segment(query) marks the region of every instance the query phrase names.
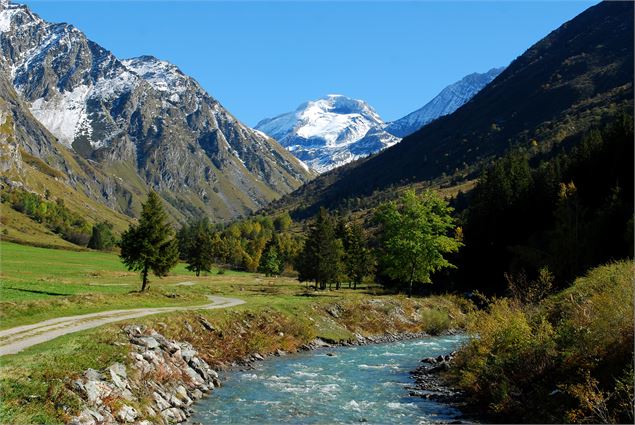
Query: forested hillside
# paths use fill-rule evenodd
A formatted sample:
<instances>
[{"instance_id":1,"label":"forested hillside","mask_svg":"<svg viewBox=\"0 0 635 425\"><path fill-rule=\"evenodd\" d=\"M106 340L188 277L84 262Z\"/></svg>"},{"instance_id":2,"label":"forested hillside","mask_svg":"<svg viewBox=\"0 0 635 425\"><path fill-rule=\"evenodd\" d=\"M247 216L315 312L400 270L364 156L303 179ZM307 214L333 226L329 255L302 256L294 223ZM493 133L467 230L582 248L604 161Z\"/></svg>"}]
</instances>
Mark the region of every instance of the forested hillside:
<instances>
[{"instance_id":1,"label":"forested hillside","mask_svg":"<svg viewBox=\"0 0 635 425\"><path fill-rule=\"evenodd\" d=\"M592 266L633 255L633 121L631 116L624 115L602 128L589 130L571 151L561 151L550 159L540 160L536 156L532 161L526 153L513 153L499 160L483 174L474 190L466 196L460 195L455 201L456 207L463 210L460 216L464 233L465 247L457 259L459 270L452 279L466 289L479 289L488 292L503 292L508 286L508 280L523 280L530 282L538 278L541 270L550 270L557 286L563 287Z\"/></svg>"}]
</instances>

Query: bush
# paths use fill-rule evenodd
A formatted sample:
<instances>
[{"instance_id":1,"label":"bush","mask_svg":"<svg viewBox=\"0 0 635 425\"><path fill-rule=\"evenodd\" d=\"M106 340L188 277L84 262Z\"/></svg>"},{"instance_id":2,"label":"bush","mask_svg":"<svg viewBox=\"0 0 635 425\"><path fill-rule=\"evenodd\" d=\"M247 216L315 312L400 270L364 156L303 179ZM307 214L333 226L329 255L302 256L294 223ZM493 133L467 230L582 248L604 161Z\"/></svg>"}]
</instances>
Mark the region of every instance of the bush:
<instances>
[{"instance_id":1,"label":"bush","mask_svg":"<svg viewBox=\"0 0 635 425\"><path fill-rule=\"evenodd\" d=\"M633 264L631 260L595 268L584 277L577 279L573 286L546 299L540 305L524 304L516 300L504 299L495 300L484 310L473 313L469 319L468 330L473 337L459 353L453 377L456 383L468 393L472 402L486 414L499 415L507 421L534 422L560 422L564 421L585 422L632 422L633 375Z\"/></svg>"},{"instance_id":2,"label":"bush","mask_svg":"<svg viewBox=\"0 0 635 425\"><path fill-rule=\"evenodd\" d=\"M424 328L425 332L431 335L437 335L447 330L451 327L451 320L447 312L431 309L425 309L421 314L421 320L424 324Z\"/></svg>"}]
</instances>

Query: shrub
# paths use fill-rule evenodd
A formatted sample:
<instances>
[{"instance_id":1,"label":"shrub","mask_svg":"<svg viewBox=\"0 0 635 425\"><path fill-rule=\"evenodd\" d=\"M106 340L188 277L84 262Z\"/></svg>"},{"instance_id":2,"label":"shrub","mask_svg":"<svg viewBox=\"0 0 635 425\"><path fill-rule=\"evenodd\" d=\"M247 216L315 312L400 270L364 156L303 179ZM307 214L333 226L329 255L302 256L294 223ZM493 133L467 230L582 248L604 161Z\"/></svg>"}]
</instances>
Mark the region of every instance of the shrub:
<instances>
[{"instance_id":1,"label":"shrub","mask_svg":"<svg viewBox=\"0 0 635 425\"><path fill-rule=\"evenodd\" d=\"M451 320L447 312L431 309L427 309L421 312L421 320L424 324L424 328L425 332L431 335L437 335L447 330L451 327Z\"/></svg>"},{"instance_id":2,"label":"shrub","mask_svg":"<svg viewBox=\"0 0 635 425\"><path fill-rule=\"evenodd\" d=\"M584 422L632 422L633 376L633 261L625 261L596 268L575 282L573 286L546 299L537 306L510 299L493 300L486 310L470 314L468 328L472 338L457 355L457 367L453 373L456 383L468 393L473 403L488 414L501 415L506 421L557 422L565 421Z\"/></svg>"}]
</instances>

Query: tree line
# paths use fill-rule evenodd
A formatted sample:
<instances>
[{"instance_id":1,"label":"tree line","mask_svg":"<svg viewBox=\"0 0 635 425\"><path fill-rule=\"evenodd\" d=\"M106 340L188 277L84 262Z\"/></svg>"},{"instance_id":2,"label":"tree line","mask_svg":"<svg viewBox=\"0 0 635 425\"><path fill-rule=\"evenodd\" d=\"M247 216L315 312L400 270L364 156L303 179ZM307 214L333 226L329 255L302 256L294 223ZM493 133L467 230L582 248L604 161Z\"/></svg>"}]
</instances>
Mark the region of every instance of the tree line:
<instances>
[{"instance_id":1,"label":"tree line","mask_svg":"<svg viewBox=\"0 0 635 425\"><path fill-rule=\"evenodd\" d=\"M251 271L258 271L270 276L280 275L284 271L296 271L300 282L313 282L316 290L339 289L345 281L354 290L367 278L379 281L386 286L406 284L410 296L415 283L428 283L435 271L453 267L445 255L457 252L462 244L452 216L452 208L436 193L428 191L419 196L412 190L405 192L399 201L385 202L374 211L369 228L365 229L361 223L336 216L322 209L304 234L292 231L292 222L287 213L272 218L260 216L223 226L213 225L205 218L186 225L175 231L170 224L159 197L155 192L151 192L143 206L139 223L131 226L122 236L120 244L122 261L131 270L139 271L142 279L142 291L147 289L149 273L164 277L181 259L187 263L187 269L197 275L210 271L215 264Z\"/></svg>"}]
</instances>

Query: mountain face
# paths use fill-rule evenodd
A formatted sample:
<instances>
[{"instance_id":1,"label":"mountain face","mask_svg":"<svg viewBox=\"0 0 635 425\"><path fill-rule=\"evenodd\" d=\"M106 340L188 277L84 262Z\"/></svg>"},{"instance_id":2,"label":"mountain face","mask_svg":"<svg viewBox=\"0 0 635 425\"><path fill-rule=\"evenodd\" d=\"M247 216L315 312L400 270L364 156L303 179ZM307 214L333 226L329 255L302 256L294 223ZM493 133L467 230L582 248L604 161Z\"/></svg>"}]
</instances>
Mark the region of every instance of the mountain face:
<instances>
[{"instance_id":1,"label":"mountain face","mask_svg":"<svg viewBox=\"0 0 635 425\"><path fill-rule=\"evenodd\" d=\"M567 149L576 144L581 134L592 127L600 127L621 113L633 114L633 2L602 2L585 11L545 37L512 62L502 73L464 105L451 114L438 118L395 145L370 158L360 160L320 176L270 207L295 210L296 217L309 217L321 206L336 208L347 204L347 200L365 197L375 192L424 181L455 183L476 177L491 161L512 150L519 150L531 156L548 157L560 149Z\"/></svg>"},{"instance_id":2,"label":"mountain face","mask_svg":"<svg viewBox=\"0 0 635 425\"><path fill-rule=\"evenodd\" d=\"M504 70L504 66L499 68L494 68L485 73L473 73L465 77L459 81L450 85L445 88L429 102L421 108L411 113L400 119L389 123L385 128L386 131L398 137L402 138L413 133L432 121L440 117L451 113L468 102L471 98L488 84Z\"/></svg>"},{"instance_id":3,"label":"mountain face","mask_svg":"<svg viewBox=\"0 0 635 425\"><path fill-rule=\"evenodd\" d=\"M296 188L312 176L307 168L270 138L242 124L196 82L173 65L150 56L121 61L71 25L47 23L25 7L3 1L0 5L0 48L3 60L3 71L30 112L62 145L100 168L105 175L113 175L122 182L120 194L90 194L129 214L136 213L131 205L149 189L154 189L179 212L180 218L204 214L220 219L224 219L247 213ZM38 155L38 148L26 147L29 152Z\"/></svg>"},{"instance_id":4,"label":"mountain face","mask_svg":"<svg viewBox=\"0 0 635 425\"><path fill-rule=\"evenodd\" d=\"M317 172L324 172L396 144L400 139L383 130L385 124L376 112L365 102L340 95L329 95L323 98L300 105L295 111L260 121L255 128L274 138L283 146Z\"/></svg>"}]
</instances>

